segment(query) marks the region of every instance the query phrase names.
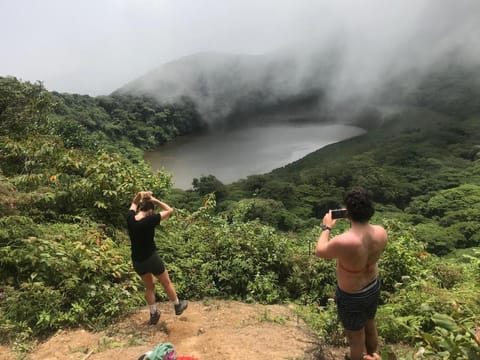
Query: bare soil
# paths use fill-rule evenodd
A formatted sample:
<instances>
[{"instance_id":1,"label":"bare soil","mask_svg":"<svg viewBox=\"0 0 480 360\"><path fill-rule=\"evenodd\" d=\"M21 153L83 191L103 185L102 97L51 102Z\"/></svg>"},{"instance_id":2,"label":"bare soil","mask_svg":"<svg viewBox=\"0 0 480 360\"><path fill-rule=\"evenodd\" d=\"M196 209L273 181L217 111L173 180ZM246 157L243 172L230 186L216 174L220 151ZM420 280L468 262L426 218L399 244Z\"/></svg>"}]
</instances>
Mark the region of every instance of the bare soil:
<instances>
[{"instance_id":1,"label":"bare soil","mask_svg":"<svg viewBox=\"0 0 480 360\"><path fill-rule=\"evenodd\" d=\"M149 314L147 308L140 309L106 330L99 332L91 332L84 330L69 330L59 332L43 343L39 344L32 352L21 358L31 360L136 360L144 353L155 348L159 343L166 342L172 343L178 356L192 357L201 360L266 359L273 360L342 359L346 349L333 349L322 346L320 339L314 337L294 312L292 307L281 305L270 305L248 304L232 301L209 300L201 302L190 302L187 310L180 316L174 316L173 306L169 303L159 304L161 319L157 325L148 325ZM12 360L20 357L5 347L0 347L0 360Z\"/></svg>"}]
</instances>

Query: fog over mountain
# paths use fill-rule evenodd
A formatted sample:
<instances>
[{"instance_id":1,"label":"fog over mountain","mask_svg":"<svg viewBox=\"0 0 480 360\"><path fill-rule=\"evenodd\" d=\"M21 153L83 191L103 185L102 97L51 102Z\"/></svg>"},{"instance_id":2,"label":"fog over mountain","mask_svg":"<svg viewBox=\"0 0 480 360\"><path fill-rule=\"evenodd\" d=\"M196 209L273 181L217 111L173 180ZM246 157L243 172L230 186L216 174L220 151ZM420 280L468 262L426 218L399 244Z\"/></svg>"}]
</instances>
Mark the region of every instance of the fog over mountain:
<instances>
[{"instance_id":1,"label":"fog over mountain","mask_svg":"<svg viewBox=\"0 0 480 360\"><path fill-rule=\"evenodd\" d=\"M263 55L240 55L216 53L204 53L194 54L166 64L127 84L115 92L125 94L152 96L162 103L180 101L184 96L192 100L208 123L218 125L239 121L244 123L248 120L254 122L261 116L262 121L277 120L280 116L284 119L336 121L351 122L353 118L389 99L389 102L400 102L423 81L427 81L432 74L445 73L460 69L469 73L480 75L480 66L472 61L466 62L453 47L439 57L428 62L423 58L409 65L378 67L376 76L366 77L363 72L349 74L344 66L345 56L339 49L331 48L319 53L302 54L286 51L279 51ZM475 87L480 87L480 79L477 75L476 82Z\"/></svg>"},{"instance_id":2,"label":"fog over mountain","mask_svg":"<svg viewBox=\"0 0 480 360\"><path fill-rule=\"evenodd\" d=\"M179 96L183 93L197 97L200 109L210 120L224 116L249 99L262 100L267 107L290 96L300 96L297 106L320 104L321 108L351 101L363 101L385 84L389 78L399 78L399 74L415 70L416 78L447 57L455 56L455 61L464 64L479 64L480 0L261 0L224 1L220 0L191 1L187 0L87 0L80 2L57 0L6 0L0 2L0 38L4 50L0 59L0 75L12 75L24 80L44 82L47 89L62 92L96 95L105 95L128 84L124 89L158 89L157 95Z\"/></svg>"},{"instance_id":3,"label":"fog over mountain","mask_svg":"<svg viewBox=\"0 0 480 360\"><path fill-rule=\"evenodd\" d=\"M295 97L297 101L292 110L311 110L320 105L324 96L323 90L329 83L335 64L327 56L309 64L305 63L306 58L297 58L288 51L278 51L269 54L261 55L241 55L217 53L201 53L188 56L166 64L121 88L118 92L154 96L161 102L176 101L185 95L194 100L203 116L209 121L216 122L238 112L261 113L280 106L286 102L290 104Z\"/></svg>"},{"instance_id":4,"label":"fog over mountain","mask_svg":"<svg viewBox=\"0 0 480 360\"><path fill-rule=\"evenodd\" d=\"M460 0L455 2L443 1L421 1L410 9L393 2L387 7L377 2L366 2L363 7L342 2L337 11L345 11L345 19L353 19L352 23L342 22L343 27L325 26L322 33L313 33L310 37L268 53L253 55L212 52L197 53L169 62L126 84L118 92L153 96L162 101L176 101L184 95L194 100L205 119L213 124L223 122L225 118L258 113L274 116L278 112L323 119L335 112L337 121L345 117L355 116L356 112L378 102L392 84L413 89L427 74L453 66L471 69L480 65L480 39L477 35L480 28L480 2ZM348 10L358 10L359 19ZM311 30L319 30L321 24Z\"/></svg>"}]
</instances>

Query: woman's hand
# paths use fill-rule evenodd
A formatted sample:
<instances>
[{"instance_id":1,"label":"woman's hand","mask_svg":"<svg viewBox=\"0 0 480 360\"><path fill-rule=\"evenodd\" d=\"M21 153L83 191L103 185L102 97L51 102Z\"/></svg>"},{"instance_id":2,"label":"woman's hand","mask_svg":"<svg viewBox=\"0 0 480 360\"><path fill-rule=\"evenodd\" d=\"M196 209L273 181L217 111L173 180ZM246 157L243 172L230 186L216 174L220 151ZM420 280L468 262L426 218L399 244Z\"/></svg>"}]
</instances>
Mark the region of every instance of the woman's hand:
<instances>
[{"instance_id":1,"label":"woman's hand","mask_svg":"<svg viewBox=\"0 0 480 360\"><path fill-rule=\"evenodd\" d=\"M151 191L142 191L140 192L142 200L147 200L147 201L151 199L153 194Z\"/></svg>"}]
</instances>

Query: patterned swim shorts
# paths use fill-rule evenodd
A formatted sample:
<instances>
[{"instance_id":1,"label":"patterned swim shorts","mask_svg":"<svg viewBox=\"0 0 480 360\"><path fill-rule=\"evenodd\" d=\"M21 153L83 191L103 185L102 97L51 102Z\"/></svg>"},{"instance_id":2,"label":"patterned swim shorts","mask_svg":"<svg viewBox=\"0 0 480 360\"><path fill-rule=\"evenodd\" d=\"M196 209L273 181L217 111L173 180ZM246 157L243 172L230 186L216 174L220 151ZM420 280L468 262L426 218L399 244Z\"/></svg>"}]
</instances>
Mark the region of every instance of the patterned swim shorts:
<instances>
[{"instance_id":1,"label":"patterned swim shorts","mask_svg":"<svg viewBox=\"0 0 480 360\"><path fill-rule=\"evenodd\" d=\"M379 302L380 297L381 281L377 278L358 292L354 293L346 293L337 286L335 299L337 306L338 315L345 329L354 331L362 329L364 327L367 320L374 319Z\"/></svg>"}]
</instances>

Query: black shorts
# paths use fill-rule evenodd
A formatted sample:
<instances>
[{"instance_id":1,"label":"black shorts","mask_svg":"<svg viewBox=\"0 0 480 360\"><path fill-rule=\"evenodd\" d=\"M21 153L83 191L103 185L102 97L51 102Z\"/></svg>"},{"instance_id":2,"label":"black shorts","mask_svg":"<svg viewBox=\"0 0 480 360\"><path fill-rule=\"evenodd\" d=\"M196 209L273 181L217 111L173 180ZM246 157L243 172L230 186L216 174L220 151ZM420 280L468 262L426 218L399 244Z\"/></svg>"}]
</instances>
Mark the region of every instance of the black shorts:
<instances>
[{"instance_id":1,"label":"black shorts","mask_svg":"<svg viewBox=\"0 0 480 360\"><path fill-rule=\"evenodd\" d=\"M165 271L165 266L162 260L158 254L155 251L150 257L143 261L138 261L132 260L134 269L139 276L149 273L151 273L157 276L161 274Z\"/></svg>"},{"instance_id":2,"label":"black shorts","mask_svg":"<svg viewBox=\"0 0 480 360\"><path fill-rule=\"evenodd\" d=\"M338 315L345 329L354 331L362 329L364 327L367 320L374 319L379 302L380 296L381 280L377 278L360 291L355 293L346 293L337 286L336 293L336 300Z\"/></svg>"}]
</instances>

